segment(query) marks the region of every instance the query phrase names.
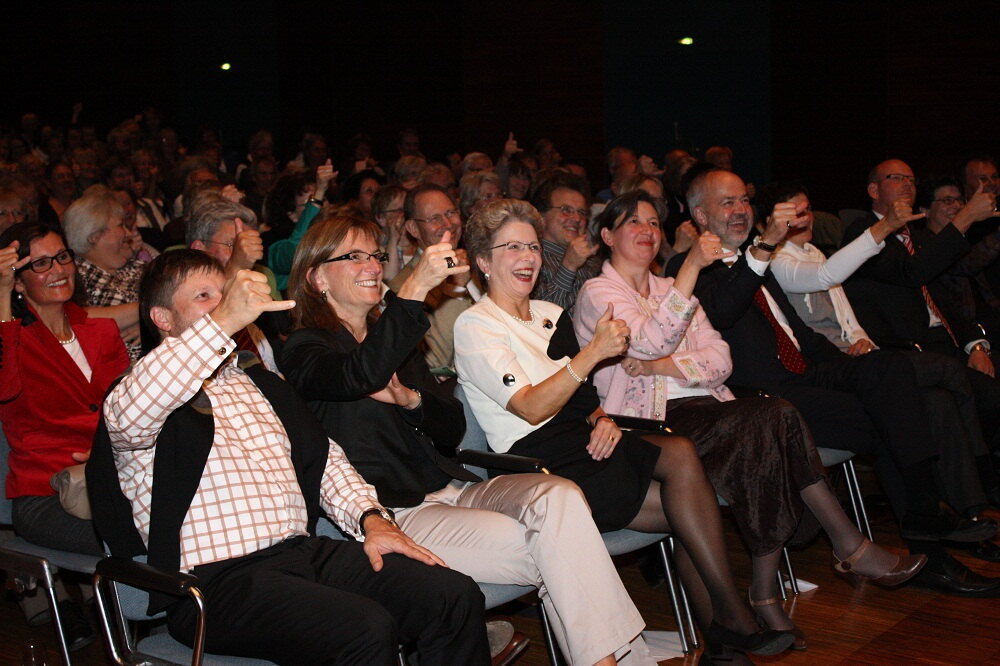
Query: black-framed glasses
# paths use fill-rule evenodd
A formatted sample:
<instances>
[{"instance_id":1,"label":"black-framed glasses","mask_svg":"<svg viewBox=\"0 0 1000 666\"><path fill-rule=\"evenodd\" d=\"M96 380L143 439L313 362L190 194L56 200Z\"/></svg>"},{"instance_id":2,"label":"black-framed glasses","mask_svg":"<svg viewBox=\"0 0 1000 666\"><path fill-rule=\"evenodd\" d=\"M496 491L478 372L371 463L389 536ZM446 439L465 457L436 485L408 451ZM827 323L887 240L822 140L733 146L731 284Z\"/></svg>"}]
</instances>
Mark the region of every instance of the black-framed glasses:
<instances>
[{"instance_id":1,"label":"black-framed glasses","mask_svg":"<svg viewBox=\"0 0 1000 666\"><path fill-rule=\"evenodd\" d=\"M513 240L490 247L489 250L497 249L502 247L513 253L519 253L526 249L527 249L534 254L540 254L542 249L541 245L536 242L525 242Z\"/></svg>"},{"instance_id":2,"label":"black-framed glasses","mask_svg":"<svg viewBox=\"0 0 1000 666\"><path fill-rule=\"evenodd\" d=\"M418 218L413 218L414 221L428 223L436 227L440 227L448 221L460 219L460 212L456 209L449 209L442 213L436 214L426 219Z\"/></svg>"},{"instance_id":3,"label":"black-framed glasses","mask_svg":"<svg viewBox=\"0 0 1000 666\"><path fill-rule=\"evenodd\" d=\"M66 265L72 263L75 258L75 254L73 250L69 249L65 249L52 256L41 257L30 262L17 271L19 272L29 268L36 273L43 273L51 269L54 261L62 265Z\"/></svg>"},{"instance_id":4,"label":"black-framed glasses","mask_svg":"<svg viewBox=\"0 0 1000 666\"><path fill-rule=\"evenodd\" d=\"M965 205L965 199L962 197L946 196L938 198L932 200L935 202L938 202L948 206L952 205L957 204Z\"/></svg>"},{"instance_id":5,"label":"black-framed glasses","mask_svg":"<svg viewBox=\"0 0 1000 666\"><path fill-rule=\"evenodd\" d=\"M917 177L910 175L894 173L885 175L883 180L888 180L898 184L901 184L907 182L913 185L917 185Z\"/></svg>"},{"instance_id":6,"label":"black-framed glasses","mask_svg":"<svg viewBox=\"0 0 1000 666\"><path fill-rule=\"evenodd\" d=\"M382 251L378 251L374 253L370 253L358 250L355 250L342 255L324 260L320 264L349 260L355 263L365 263L371 259L374 259L380 263L386 263L389 258L388 252Z\"/></svg>"},{"instance_id":7,"label":"black-framed glasses","mask_svg":"<svg viewBox=\"0 0 1000 666\"><path fill-rule=\"evenodd\" d=\"M560 206L552 206L556 209L564 216L569 217L576 215L585 220L589 218L589 212L585 209L574 208L574 207L567 205L562 205Z\"/></svg>"}]
</instances>

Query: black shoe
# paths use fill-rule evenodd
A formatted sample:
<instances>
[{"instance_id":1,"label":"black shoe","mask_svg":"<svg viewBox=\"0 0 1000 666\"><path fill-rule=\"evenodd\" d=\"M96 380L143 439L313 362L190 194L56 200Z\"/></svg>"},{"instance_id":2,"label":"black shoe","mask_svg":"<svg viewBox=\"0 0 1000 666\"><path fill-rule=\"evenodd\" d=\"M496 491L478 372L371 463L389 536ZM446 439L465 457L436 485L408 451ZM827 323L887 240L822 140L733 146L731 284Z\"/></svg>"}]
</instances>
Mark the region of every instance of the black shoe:
<instances>
[{"instance_id":1,"label":"black shoe","mask_svg":"<svg viewBox=\"0 0 1000 666\"><path fill-rule=\"evenodd\" d=\"M997 532L997 524L992 521L980 521L961 518L948 514L943 513L933 516L913 516L907 515L901 522L901 535L905 540L924 541L938 541L943 540L967 543L973 543L991 539Z\"/></svg>"},{"instance_id":2,"label":"black shoe","mask_svg":"<svg viewBox=\"0 0 1000 666\"><path fill-rule=\"evenodd\" d=\"M912 585L929 588L958 596L977 597L1000 597L1000 578L988 578L974 572L949 555L934 554L929 556L929 560L921 572L912 579Z\"/></svg>"},{"instance_id":3,"label":"black shoe","mask_svg":"<svg viewBox=\"0 0 1000 666\"><path fill-rule=\"evenodd\" d=\"M751 653L760 656L766 656L778 654L788 649L796 638L791 632L768 629L751 634L742 634L731 630L717 623L713 620L704 637L706 643L715 646L724 646L738 651Z\"/></svg>"},{"instance_id":4,"label":"black shoe","mask_svg":"<svg viewBox=\"0 0 1000 666\"><path fill-rule=\"evenodd\" d=\"M1000 546L998 546L991 541L985 541L977 543L947 543L947 547L958 549L977 559L989 562L1000 563Z\"/></svg>"},{"instance_id":5,"label":"black shoe","mask_svg":"<svg viewBox=\"0 0 1000 666\"><path fill-rule=\"evenodd\" d=\"M75 601L69 600L59 601L58 608L59 616L67 646L70 652L84 648L95 640L96 636L81 608Z\"/></svg>"}]
</instances>

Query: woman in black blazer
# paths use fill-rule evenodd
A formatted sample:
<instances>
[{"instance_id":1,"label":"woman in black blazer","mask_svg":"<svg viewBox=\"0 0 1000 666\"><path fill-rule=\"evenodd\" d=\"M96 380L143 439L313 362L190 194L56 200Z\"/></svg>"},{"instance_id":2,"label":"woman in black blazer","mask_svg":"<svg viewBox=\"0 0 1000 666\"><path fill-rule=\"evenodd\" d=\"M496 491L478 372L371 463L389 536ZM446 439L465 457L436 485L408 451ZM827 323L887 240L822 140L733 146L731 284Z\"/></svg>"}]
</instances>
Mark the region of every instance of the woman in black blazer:
<instances>
[{"instance_id":1,"label":"woman in black blazer","mask_svg":"<svg viewBox=\"0 0 1000 666\"><path fill-rule=\"evenodd\" d=\"M395 294L386 292L382 310L382 264L387 258L377 245L380 230L374 223L339 215L313 224L297 249L289 281L289 294L297 303L292 315L295 328L283 349L281 369L319 417L330 437L343 447L353 465L377 490L381 504L393 508L399 525L414 541L439 555L449 566L482 582L540 586L539 595L549 609L558 642L572 664L613 664L615 652L646 650L641 637L644 622L622 585L578 486L561 477L541 474L505 475L484 482L448 457L461 440L465 425L461 405L431 376L419 346L429 325L422 303L428 292L450 276L468 271L445 235L441 243L425 249L413 273Z\"/></svg>"}]
</instances>

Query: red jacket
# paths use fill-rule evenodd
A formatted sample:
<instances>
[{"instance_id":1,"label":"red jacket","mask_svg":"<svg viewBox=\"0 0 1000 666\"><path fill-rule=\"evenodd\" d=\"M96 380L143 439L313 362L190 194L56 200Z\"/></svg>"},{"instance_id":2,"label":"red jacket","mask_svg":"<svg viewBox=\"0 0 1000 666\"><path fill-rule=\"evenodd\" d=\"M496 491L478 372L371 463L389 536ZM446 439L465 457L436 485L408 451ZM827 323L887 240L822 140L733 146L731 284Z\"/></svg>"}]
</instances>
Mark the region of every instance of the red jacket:
<instances>
[{"instance_id":1,"label":"red jacket","mask_svg":"<svg viewBox=\"0 0 1000 666\"><path fill-rule=\"evenodd\" d=\"M85 311L71 302L63 306L92 370L91 382L87 381L79 368L52 333L38 319L26 326L19 320L0 323L0 422L10 444L9 473L6 482L6 496L10 498L28 495L42 496L55 494L49 484L50 476L76 463L70 454L90 450L105 392L112 381L128 367L129 360L116 324L112 319L89 318Z\"/></svg>"}]
</instances>

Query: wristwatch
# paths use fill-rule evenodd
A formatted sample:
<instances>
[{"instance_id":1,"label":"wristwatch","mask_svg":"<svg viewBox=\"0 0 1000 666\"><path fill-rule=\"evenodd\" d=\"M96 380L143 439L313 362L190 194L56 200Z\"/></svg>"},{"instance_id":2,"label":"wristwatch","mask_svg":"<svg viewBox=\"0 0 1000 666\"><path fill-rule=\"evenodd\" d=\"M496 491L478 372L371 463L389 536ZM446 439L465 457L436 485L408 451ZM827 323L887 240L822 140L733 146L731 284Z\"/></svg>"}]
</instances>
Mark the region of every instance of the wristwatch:
<instances>
[{"instance_id":1,"label":"wristwatch","mask_svg":"<svg viewBox=\"0 0 1000 666\"><path fill-rule=\"evenodd\" d=\"M978 342L970 348L969 353L970 354L976 351L980 351L991 357L991 348L988 342Z\"/></svg>"},{"instance_id":2,"label":"wristwatch","mask_svg":"<svg viewBox=\"0 0 1000 666\"><path fill-rule=\"evenodd\" d=\"M362 536L366 536L366 531L364 527L364 522L367 517L371 515L378 515L391 525L394 527L398 528L398 525L395 520L394 514L390 509L384 508L372 508L363 512L359 518L358 523L360 532Z\"/></svg>"},{"instance_id":3,"label":"wristwatch","mask_svg":"<svg viewBox=\"0 0 1000 666\"><path fill-rule=\"evenodd\" d=\"M752 243L753 247L759 248L767 252L772 253L777 249L778 245L776 244L772 245L767 243L762 240L762 236L757 235Z\"/></svg>"}]
</instances>

